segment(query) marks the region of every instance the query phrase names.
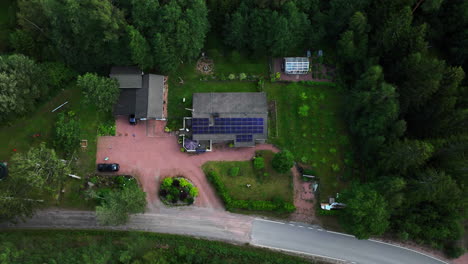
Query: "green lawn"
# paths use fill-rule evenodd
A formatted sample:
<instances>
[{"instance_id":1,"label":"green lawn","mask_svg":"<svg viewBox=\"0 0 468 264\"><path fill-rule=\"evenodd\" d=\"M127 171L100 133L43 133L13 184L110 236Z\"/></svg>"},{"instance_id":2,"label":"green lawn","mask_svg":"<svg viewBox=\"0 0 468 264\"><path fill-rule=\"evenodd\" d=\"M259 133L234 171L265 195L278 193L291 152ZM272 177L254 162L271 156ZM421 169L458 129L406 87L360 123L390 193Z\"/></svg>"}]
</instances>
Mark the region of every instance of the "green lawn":
<instances>
[{"instance_id":1,"label":"green lawn","mask_svg":"<svg viewBox=\"0 0 468 264\"><path fill-rule=\"evenodd\" d=\"M281 148L290 150L294 155L296 161L310 167L320 179L320 194L321 200L327 200L329 196L334 196L345 185L340 179L345 178L350 172L348 165L352 165L352 157L351 146L342 112L344 100L344 95L337 88L324 85L310 85L301 83L287 84L272 83L267 85L266 89L269 100L275 100L277 107L277 117L278 135L269 141ZM301 117L298 113L300 105L309 105L308 117ZM301 94L305 95L303 100Z\"/></svg>"},{"instance_id":2,"label":"green lawn","mask_svg":"<svg viewBox=\"0 0 468 264\"><path fill-rule=\"evenodd\" d=\"M234 161L208 162L203 165L203 170L207 173L210 171L217 171L228 191L228 192L232 198L240 200L271 200L275 197L280 197L287 202L293 202L293 190L292 175L289 173L285 174L277 173L271 166L271 160L275 154L270 151L259 151L258 153L265 158L265 171L269 176L263 177L254 169L252 161ZM239 167L240 169L239 175L235 177L229 175L229 170L234 167ZM251 184L250 188L246 187L247 184Z\"/></svg>"},{"instance_id":3,"label":"green lawn","mask_svg":"<svg viewBox=\"0 0 468 264\"><path fill-rule=\"evenodd\" d=\"M16 20L16 14L15 16L16 8L16 0L2 0L0 3L0 54L7 50L9 41L9 35L13 30L15 26Z\"/></svg>"},{"instance_id":4,"label":"green lawn","mask_svg":"<svg viewBox=\"0 0 468 264\"><path fill-rule=\"evenodd\" d=\"M64 207L85 209L90 208L93 204L87 204L83 199L79 191L84 182L84 177L95 172L95 161L97 144L97 126L109 117L99 112L92 106L81 104L81 91L75 87L70 87L60 92L49 101L41 106L29 116L17 120L6 126L0 127L0 160L4 161L8 161L14 152L27 152L30 147L36 146L42 142L46 142L49 147L53 147L53 142L54 126L58 113L65 111L74 111L79 118L81 129L81 139L88 139L88 148L83 152L78 145L75 155L77 160L73 167L73 173L82 177L82 180L73 179L71 178L67 180L64 187L65 191L58 201L45 197L51 205L59 205ZM52 113L52 110L66 101L70 102L60 109ZM36 134L40 134L40 137L32 137ZM58 151L58 154L63 157L64 155Z\"/></svg>"},{"instance_id":5,"label":"green lawn","mask_svg":"<svg viewBox=\"0 0 468 264\"><path fill-rule=\"evenodd\" d=\"M215 241L204 240L186 236L132 231L128 232L116 231L52 230L25 230L13 231L1 231L0 239L3 243L0 253L7 263L68 263L72 264L79 263L139 263L143 264L158 263L243 263L248 264L253 263L258 264L263 263L280 264L321 263L298 257L246 245L236 245Z\"/></svg>"}]
</instances>

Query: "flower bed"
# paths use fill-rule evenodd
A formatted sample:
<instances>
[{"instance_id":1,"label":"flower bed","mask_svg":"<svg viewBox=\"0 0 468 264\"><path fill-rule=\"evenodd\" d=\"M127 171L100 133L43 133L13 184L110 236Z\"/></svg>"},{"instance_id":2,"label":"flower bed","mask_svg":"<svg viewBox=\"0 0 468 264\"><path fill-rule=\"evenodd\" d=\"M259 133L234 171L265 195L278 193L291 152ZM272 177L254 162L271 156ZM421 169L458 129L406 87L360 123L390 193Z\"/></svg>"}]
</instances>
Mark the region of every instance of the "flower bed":
<instances>
[{"instance_id":1,"label":"flower bed","mask_svg":"<svg viewBox=\"0 0 468 264\"><path fill-rule=\"evenodd\" d=\"M168 205L179 206L190 205L194 203L194 199L198 196L198 188L193 185L190 181L180 176L170 177L164 179L161 184L159 194L162 202Z\"/></svg>"}]
</instances>

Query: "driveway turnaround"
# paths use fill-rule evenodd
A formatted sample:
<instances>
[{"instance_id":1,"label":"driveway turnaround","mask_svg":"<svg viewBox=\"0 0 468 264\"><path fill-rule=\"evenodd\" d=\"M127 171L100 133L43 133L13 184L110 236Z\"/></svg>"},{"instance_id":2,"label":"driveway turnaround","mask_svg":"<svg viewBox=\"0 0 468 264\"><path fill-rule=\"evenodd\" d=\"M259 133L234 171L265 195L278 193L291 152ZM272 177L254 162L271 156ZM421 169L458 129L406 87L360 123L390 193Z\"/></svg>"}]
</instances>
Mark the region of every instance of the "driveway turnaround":
<instances>
[{"instance_id":1,"label":"driveway turnaround","mask_svg":"<svg viewBox=\"0 0 468 264\"><path fill-rule=\"evenodd\" d=\"M147 195L147 199L150 204L159 204L159 199L157 194L160 181L165 177L181 175L192 181L199 189L199 196L195 201L195 206L225 210L222 203L207 180L201 168L206 161L238 161L251 159L254 155L255 151L260 149L278 151L274 146L265 144L250 148L232 148L216 149L212 152L201 154L188 154L180 151L181 146L177 143L177 137L163 132L165 122L159 121L153 127L149 121L139 123L135 126L129 125L127 118L117 118L116 123L116 136L99 137L96 162L119 163L120 167L119 173L131 175L137 177Z\"/></svg>"},{"instance_id":2,"label":"driveway turnaround","mask_svg":"<svg viewBox=\"0 0 468 264\"><path fill-rule=\"evenodd\" d=\"M288 223L256 219L253 223L251 239L251 244L258 246L275 249L279 249L292 252L312 255L329 258L341 262L349 263L370 264L436 264L447 263L430 256L408 249L373 240L359 240L350 235L333 232L325 230L317 226L312 226L300 223L296 223L292 222Z\"/></svg>"}]
</instances>

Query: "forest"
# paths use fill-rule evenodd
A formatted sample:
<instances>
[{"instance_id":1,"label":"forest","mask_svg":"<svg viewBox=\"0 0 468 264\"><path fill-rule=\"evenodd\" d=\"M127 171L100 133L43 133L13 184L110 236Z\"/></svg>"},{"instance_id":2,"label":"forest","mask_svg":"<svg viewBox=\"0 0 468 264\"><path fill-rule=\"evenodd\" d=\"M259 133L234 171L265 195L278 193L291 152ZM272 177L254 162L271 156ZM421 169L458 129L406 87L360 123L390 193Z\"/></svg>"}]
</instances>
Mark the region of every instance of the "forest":
<instances>
[{"instance_id":1,"label":"forest","mask_svg":"<svg viewBox=\"0 0 468 264\"><path fill-rule=\"evenodd\" d=\"M8 37L9 43L0 56L0 120L7 121L33 111L39 102L77 73L94 72L105 75L111 65L137 65L145 70L168 74L174 72L180 64L194 61L203 50L207 33L214 34L229 46L252 57L269 56L298 56L310 49L322 49L332 57L329 62L337 67L337 85L347 92L346 117L355 152L354 179L342 198L354 210L344 210L339 219L344 229L360 238L388 233L402 240L410 240L444 250L449 256L456 257L463 253L461 241L464 235L468 204L468 87L468 0L229 0L82 0L17 0L16 24Z\"/></svg>"}]
</instances>

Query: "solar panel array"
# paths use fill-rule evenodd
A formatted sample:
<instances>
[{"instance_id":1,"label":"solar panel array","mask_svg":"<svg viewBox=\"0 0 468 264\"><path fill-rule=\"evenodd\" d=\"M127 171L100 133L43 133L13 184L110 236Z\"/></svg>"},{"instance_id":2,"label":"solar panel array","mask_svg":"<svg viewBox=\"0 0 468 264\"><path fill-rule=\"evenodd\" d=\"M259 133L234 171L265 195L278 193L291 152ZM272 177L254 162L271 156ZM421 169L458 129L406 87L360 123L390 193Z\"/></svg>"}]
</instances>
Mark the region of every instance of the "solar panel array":
<instances>
[{"instance_id":1,"label":"solar panel array","mask_svg":"<svg viewBox=\"0 0 468 264\"><path fill-rule=\"evenodd\" d=\"M253 136L251 135L236 135L236 142L252 142L253 138Z\"/></svg>"},{"instance_id":2,"label":"solar panel array","mask_svg":"<svg viewBox=\"0 0 468 264\"><path fill-rule=\"evenodd\" d=\"M214 126L209 126L209 118L192 118L192 133L195 134L263 134L264 124L263 118L214 118Z\"/></svg>"}]
</instances>

